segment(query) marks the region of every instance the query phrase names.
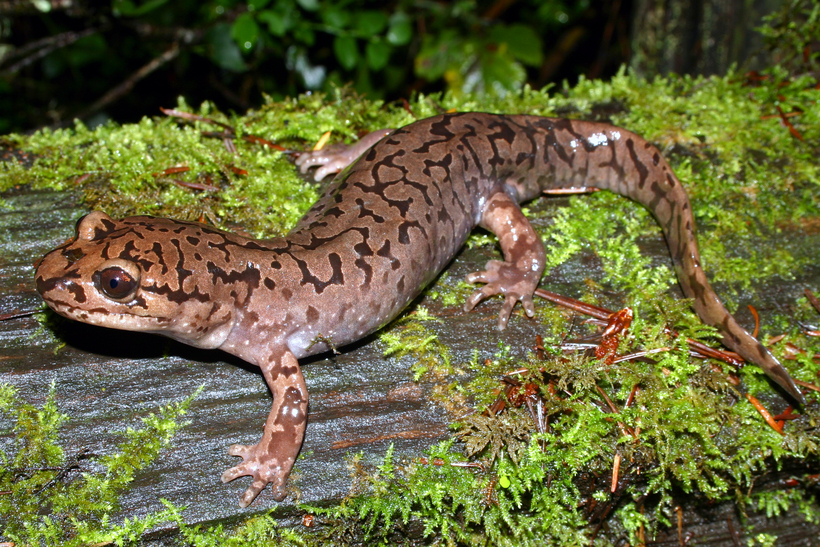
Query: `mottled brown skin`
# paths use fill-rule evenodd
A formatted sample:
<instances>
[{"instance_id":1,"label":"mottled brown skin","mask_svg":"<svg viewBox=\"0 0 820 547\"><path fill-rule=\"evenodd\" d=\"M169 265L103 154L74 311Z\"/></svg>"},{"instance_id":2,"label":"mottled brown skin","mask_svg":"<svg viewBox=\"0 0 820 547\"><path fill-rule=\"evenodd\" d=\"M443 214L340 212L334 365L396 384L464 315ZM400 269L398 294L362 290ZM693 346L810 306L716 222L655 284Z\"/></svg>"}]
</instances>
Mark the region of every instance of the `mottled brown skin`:
<instances>
[{"instance_id":1,"label":"mottled brown skin","mask_svg":"<svg viewBox=\"0 0 820 547\"><path fill-rule=\"evenodd\" d=\"M537 117L463 113L428 118L389 133L334 179L322 197L285 238L253 240L211 229L201 224L148 217L132 217L117 221L98 211L80 220L77 238L46 255L36 271L37 288L51 308L67 317L112 328L160 333L193 346L222 349L260 367L273 394L273 404L261 441L253 446L234 445L229 451L244 461L222 474L223 482L250 475L252 482L239 503L245 507L270 483L276 500L284 499L286 480L303 440L309 398L297 359L357 340L391 320L446 266L477 224L493 231L500 241L505 261L490 260L485 271L470 274L467 281L484 284L465 303L466 311L495 293L504 296L498 324L503 329L516 302L521 302L528 315L533 315L532 295L544 270L544 246L517 205L553 188L608 188L648 207L664 230L682 288L705 323L718 327L727 346L758 365L798 400L804 400L786 371L765 348L738 325L713 292L700 266L692 215L686 193L656 148L631 132L604 124ZM355 159L342 152L331 154L320 152L305 156L302 165L328 165L333 172Z\"/></svg>"}]
</instances>

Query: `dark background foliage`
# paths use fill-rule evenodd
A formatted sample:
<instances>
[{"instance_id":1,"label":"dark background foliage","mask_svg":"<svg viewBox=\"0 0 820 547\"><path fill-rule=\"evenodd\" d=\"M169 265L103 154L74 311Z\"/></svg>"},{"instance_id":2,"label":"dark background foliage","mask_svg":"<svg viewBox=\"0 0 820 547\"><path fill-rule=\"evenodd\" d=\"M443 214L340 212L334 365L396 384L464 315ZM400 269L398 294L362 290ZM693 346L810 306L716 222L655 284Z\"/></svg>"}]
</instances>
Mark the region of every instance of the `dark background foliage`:
<instances>
[{"instance_id":1,"label":"dark background foliage","mask_svg":"<svg viewBox=\"0 0 820 547\"><path fill-rule=\"evenodd\" d=\"M756 31L764 14L775 12L782 29L810 18L812 0L708 0L694 3L682 0L463 0L451 2L427 0L205 0L0 0L0 133L71 124L75 117L93 125L112 118L123 123L158 113L158 106L172 106L180 94L193 104L212 99L220 108L242 111L260 104L264 93L278 99L309 90L325 90L348 83L370 98L399 99L417 92L443 91L497 96L516 91L526 84L539 88L548 83L610 76L624 64L645 76L669 73L723 73L734 63L743 69L762 68L773 60L756 55L766 50L762 34ZM784 42L775 31L769 35L769 53Z\"/></svg>"}]
</instances>

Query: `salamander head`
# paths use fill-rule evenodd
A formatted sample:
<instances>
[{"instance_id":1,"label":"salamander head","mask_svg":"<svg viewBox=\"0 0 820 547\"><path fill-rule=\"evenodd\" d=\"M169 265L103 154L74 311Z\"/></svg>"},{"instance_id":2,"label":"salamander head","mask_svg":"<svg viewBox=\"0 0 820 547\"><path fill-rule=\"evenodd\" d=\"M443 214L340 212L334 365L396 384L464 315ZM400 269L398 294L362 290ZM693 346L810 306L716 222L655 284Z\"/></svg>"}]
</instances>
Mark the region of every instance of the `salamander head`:
<instances>
[{"instance_id":1,"label":"salamander head","mask_svg":"<svg viewBox=\"0 0 820 547\"><path fill-rule=\"evenodd\" d=\"M52 251L43 258L36 270L36 288L46 302L55 312L68 318L91 324L132 331L157 332L197 347L217 348L228 335L233 325L233 309L223 297L224 291L214 285L214 276L203 274L197 263L206 263L205 268L212 267L224 273L226 252L216 252L213 248L225 243L225 235L199 224L147 217L130 217L117 222L103 212L93 212L79 221L76 238ZM208 252L199 253L203 248L218 257L215 262L209 261Z\"/></svg>"}]
</instances>

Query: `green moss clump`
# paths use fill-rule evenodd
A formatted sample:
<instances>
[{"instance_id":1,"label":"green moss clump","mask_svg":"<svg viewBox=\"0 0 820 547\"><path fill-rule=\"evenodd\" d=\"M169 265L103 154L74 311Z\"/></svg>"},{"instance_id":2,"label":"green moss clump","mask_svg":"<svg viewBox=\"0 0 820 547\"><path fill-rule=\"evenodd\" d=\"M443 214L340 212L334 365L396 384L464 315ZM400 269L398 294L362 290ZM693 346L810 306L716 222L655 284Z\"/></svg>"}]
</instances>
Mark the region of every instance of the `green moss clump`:
<instances>
[{"instance_id":1,"label":"green moss clump","mask_svg":"<svg viewBox=\"0 0 820 547\"><path fill-rule=\"evenodd\" d=\"M281 528L270 515L262 515L250 518L245 520L229 531L222 525L207 527L186 525L181 511L168 502L164 502L169 512L169 520L178 525L180 544L196 547L241 547L245 546L272 547L303 547L307 545L315 545L313 541L306 540L303 535L293 530Z\"/></svg>"},{"instance_id":2,"label":"green moss clump","mask_svg":"<svg viewBox=\"0 0 820 547\"><path fill-rule=\"evenodd\" d=\"M68 418L57 409L54 385L41 409L19 399L14 387L0 383L0 410L11 418L15 452L11 455L3 453L0 474L0 520L3 524L1 536L20 545L74 546L115 543L121 545L138 540L145 532L175 517L172 508L137 519L125 519L121 525L110 522L110 515L116 511L119 496L133 480L135 473L149 466L184 424L180 419L200 390L178 403L169 405L143 419L144 426L140 429L127 429L124 440L112 453L100 457L82 452L68 457L58 442L59 428ZM102 473L84 470L83 462L95 459L104 469Z\"/></svg>"},{"instance_id":3,"label":"green moss clump","mask_svg":"<svg viewBox=\"0 0 820 547\"><path fill-rule=\"evenodd\" d=\"M452 545L609 545L612 538L596 537L597 522L605 518L634 545L660 528L674 526L679 495L720 502L734 500L742 513L749 508L775 516L796 506L809 522L820 522L820 505L805 489L758 493L752 489L761 475L788 463L809 470L820 461L820 436L817 429L820 398L813 394L800 419L789 423L783 436L771 428L728 378L735 371L691 359L685 336L674 336L663 327L676 324L687 336L706 340L714 331L691 323L679 304L663 312L638 313L620 348L626 354L633 347L657 351L653 361L634 359L611 365L585 354L567 358L556 350L545 360L512 361L502 349L496 359L462 365L472 379L463 387L476 411L457 420L463 448L451 440L432 447L423 458L399 461L389 449L382 464L368 471L358 459L350 496L336 507L303 507L322 517L326 530L357 530L352 536L374 544L389 544L413 523L422 524L422 534L430 543ZM530 384L530 406L517 402L514 390L498 414L482 412L498 395L499 375L514 368L523 388ZM795 377L813 377L820 367L811 357L820 349L820 342L793 331L788 340L806 349L797 363L786 361ZM758 396L771 389L759 370L747 366L740 371L742 384ZM610 490L615 457L621 461L616 490ZM436 359L435 346L428 344L414 355ZM411 344L421 327L402 327L414 333L403 344Z\"/></svg>"}]
</instances>

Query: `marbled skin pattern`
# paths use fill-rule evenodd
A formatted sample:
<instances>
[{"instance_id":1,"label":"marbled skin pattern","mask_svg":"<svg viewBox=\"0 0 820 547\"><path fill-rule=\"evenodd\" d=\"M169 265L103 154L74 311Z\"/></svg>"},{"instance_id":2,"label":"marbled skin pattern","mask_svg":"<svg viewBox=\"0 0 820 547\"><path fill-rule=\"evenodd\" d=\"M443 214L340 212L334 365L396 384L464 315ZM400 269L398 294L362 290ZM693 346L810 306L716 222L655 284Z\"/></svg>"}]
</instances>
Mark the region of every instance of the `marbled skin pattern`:
<instances>
[{"instance_id":1,"label":"marbled skin pattern","mask_svg":"<svg viewBox=\"0 0 820 547\"><path fill-rule=\"evenodd\" d=\"M798 400L804 400L786 371L761 344L742 329L722 306L700 266L692 215L685 191L655 147L631 132L604 124L537 117L462 113L427 118L388 134L336 177L324 194L286 237L260 241L218 231L200 224L147 217L132 217L117 221L98 211L79 221L77 238L45 256L36 272L37 289L56 312L73 319L114 328L160 333L197 347L220 348L260 367L273 394L273 405L261 441L253 446L234 445L229 451L244 461L223 474L223 482L248 475L253 482L240 500L245 507L270 483L276 500L284 499L286 479L300 448L306 423L308 395L297 359L354 341L388 323L446 266L477 224L488 228L499 237L505 261L490 261L485 271L469 275L468 281L484 283L465 303L467 311L489 295L504 295L498 326L503 329L517 301L532 315L532 294L544 270L544 246L517 205L550 189L591 187L610 190L643 204L655 215L666 237L681 285L703 321L720 329L726 345L757 365ZM321 153L310 156L310 163L323 164L339 158Z\"/></svg>"}]
</instances>

